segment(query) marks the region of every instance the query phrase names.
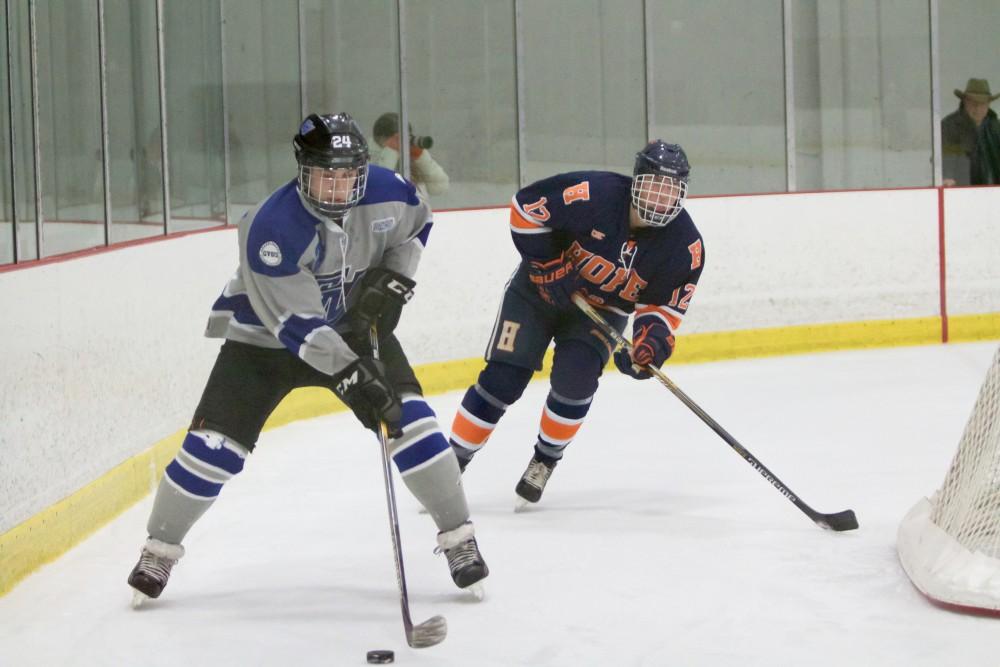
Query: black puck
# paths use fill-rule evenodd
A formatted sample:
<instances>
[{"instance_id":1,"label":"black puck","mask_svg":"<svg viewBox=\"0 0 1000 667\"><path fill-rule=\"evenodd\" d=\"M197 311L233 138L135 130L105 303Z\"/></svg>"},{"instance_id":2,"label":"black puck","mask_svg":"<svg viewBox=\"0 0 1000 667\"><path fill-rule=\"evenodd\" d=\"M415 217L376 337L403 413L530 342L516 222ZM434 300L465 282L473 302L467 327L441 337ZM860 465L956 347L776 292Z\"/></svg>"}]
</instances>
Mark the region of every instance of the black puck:
<instances>
[{"instance_id":1,"label":"black puck","mask_svg":"<svg viewBox=\"0 0 1000 667\"><path fill-rule=\"evenodd\" d=\"M394 652L391 650L372 650L367 652L366 657L368 663L373 664L388 664L394 662Z\"/></svg>"}]
</instances>

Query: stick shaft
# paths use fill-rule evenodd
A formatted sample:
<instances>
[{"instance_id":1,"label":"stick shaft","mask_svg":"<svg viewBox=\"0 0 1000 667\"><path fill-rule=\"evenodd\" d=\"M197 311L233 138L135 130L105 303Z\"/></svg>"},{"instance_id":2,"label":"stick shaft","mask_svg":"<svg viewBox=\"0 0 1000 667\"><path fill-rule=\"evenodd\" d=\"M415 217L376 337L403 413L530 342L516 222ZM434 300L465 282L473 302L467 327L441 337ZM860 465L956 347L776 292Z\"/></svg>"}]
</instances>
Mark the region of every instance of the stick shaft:
<instances>
[{"instance_id":1,"label":"stick shaft","mask_svg":"<svg viewBox=\"0 0 1000 667\"><path fill-rule=\"evenodd\" d=\"M390 523L390 532L392 541L402 617L407 641L412 644L413 625L410 613L405 573L402 556L401 541L397 508L388 447L388 435L385 423L381 422L377 431L379 443L387 506ZM379 360L379 343L376 330L373 325L370 332L370 343L372 351L372 355L375 360Z\"/></svg>"},{"instance_id":2,"label":"stick shaft","mask_svg":"<svg viewBox=\"0 0 1000 667\"><path fill-rule=\"evenodd\" d=\"M804 502L761 462L755 457L660 370L652 365L642 367L660 382L717 434L779 492L816 523L822 527L837 530L849 530L857 527L856 519L851 510L829 515L818 512ZM607 335L613 339L618 347L622 347L631 352L632 345L593 308L579 293L573 295L573 302Z\"/></svg>"}]
</instances>

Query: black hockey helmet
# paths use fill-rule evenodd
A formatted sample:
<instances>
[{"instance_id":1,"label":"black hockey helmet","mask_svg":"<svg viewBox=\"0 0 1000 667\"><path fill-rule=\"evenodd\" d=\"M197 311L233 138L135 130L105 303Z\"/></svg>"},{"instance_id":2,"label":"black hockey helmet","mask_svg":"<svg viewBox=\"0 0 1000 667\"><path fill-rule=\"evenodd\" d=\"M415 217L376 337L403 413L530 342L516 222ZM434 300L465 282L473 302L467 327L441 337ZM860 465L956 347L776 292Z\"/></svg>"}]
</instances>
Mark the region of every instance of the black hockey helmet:
<instances>
[{"instance_id":1,"label":"black hockey helmet","mask_svg":"<svg viewBox=\"0 0 1000 667\"><path fill-rule=\"evenodd\" d=\"M364 195L366 187L369 157L368 145L358 124L347 112L332 114L311 114L305 118L293 140L295 155L299 168L299 190L306 201L319 212L329 216L340 217L359 202Z\"/></svg>"},{"instance_id":2,"label":"black hockey helmet","mask_svg":"<svg viewBox=\"0 0 1000 667\"><path fill-rule=\"evenodd\" d=\"M681 146L664 142L658 139L649 143L636 156L633 172L633 180L631 192L632 203L643 223L650 226L664 226L679 215L683 207L687 195L690 166L686 155Z\"/></svg>"}]
</instances>

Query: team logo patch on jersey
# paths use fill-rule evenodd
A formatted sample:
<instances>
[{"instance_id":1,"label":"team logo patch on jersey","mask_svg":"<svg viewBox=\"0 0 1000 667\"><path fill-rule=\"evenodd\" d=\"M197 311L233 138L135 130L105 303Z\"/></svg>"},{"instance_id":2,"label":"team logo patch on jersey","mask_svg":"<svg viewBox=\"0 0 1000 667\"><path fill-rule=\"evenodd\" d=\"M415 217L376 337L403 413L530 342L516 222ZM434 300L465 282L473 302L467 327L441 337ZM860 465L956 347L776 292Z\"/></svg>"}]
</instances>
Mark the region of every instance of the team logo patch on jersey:
<instances>
[{"instance_id":1,"label":"team logo patch on jersey","mask_svg":"<svg viewBox=\"0 0 1000 667\"><path fill-rule=\"evenodd\" d=\"M271 267L278 266L282 260L282 255L279 246L274 241L268 241L261 245L259 252L259 257L264 264Z\"/></svg>"},{"instance_id":2,"label":"team logo patch on jersey","mask_svg":"<svg viewBox=\"0 0 1000 667\"><path fill-rule=\"evenodd\" d=\"M325 318L328 324L333 324L343 316L346 297L350 292L353 281L358 278L350 266L345 266L343 271L339 271L323 274L314 274L320 290L322 303L325 313Z\"/></svg>"},{"instance_id":3,"label":"team logo patch on jersey","mask_svg":"<svg viewBox=\"0 0 1000 667\"><path fill-rule=\"evenodd\" d=\"M395 226L396 222L395 218L390 217L375 220L371 222L372 231L376 233L383 233L387 232Z\"/></svg>"}]
</instances>

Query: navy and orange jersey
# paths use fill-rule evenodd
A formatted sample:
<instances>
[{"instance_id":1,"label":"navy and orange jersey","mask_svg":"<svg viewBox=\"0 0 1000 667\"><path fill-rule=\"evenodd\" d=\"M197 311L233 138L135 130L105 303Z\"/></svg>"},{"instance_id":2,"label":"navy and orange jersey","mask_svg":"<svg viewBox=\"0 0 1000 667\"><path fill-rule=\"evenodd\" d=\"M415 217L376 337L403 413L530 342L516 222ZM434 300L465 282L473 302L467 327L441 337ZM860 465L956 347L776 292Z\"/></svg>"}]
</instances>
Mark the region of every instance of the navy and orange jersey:
<instances>
[{"instance_id":1,"label":"navy and orange jersey","mask_svg":"<svg viewBox=\"0 0 1000 667\"><path fill-rule=\"evenodd\" d=\"M581 288L592 303L623 315L636 312L635 328L655 323L668 327L661 335L669 336L679 327L685 315L704 266L705 250L702 237L685 209L665 227L643 227L631 231L629 222L631 177L606 171L579 171L560 174L541 180L522 189L513 196L510 224L515 245L525 261L550 259L568 251L580 276Z\"/></svg>"}]
</instances>

